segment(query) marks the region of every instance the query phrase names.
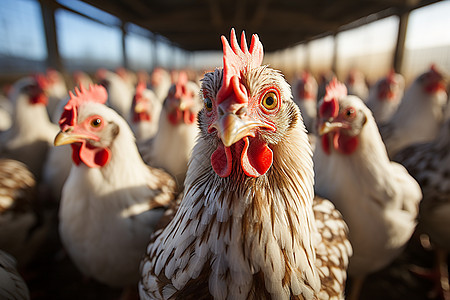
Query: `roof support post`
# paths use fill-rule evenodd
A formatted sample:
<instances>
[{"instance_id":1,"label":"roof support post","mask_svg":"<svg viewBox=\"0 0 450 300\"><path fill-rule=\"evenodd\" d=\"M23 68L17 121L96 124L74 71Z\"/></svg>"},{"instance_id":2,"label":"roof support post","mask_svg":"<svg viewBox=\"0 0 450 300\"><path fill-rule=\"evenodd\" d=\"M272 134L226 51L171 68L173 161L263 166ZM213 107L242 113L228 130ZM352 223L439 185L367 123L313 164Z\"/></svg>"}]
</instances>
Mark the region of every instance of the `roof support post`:
<instances>
[{"instance_id":1,"label":"roof support post","mask_svg":"<svg viewBox=\"0 0 450 300\"><path fill-rule=\"evenodd\" d=\"M407 30L408 23L410 11L407 11L402 13L398 15L399 19L399 25L398 29L397 42L394 54L393 67L396 73L401 73L403 65L404 56L405 50L405 45Z\"/></svg>"},{"instance_id":2,"label":"roof support post","mask_svg":"<svg viewBox=\"0 0 450 300\"><path fill-rule=\"evenodd\" d=\"M129 67L128 59L127 56L126 37L127 34L125 26L125 21L124 23L121 19L121 23L122 41L122 57L123 67L126 69L130 68Z\"/></svg>"},{"instance_id":3,"label":"roof support post","mask_svg":"<svg viewBox=\"0 0 450 300\"><path fill-rule=\"evenodd\" d=\"M51 3L54 1L44 0L39 0L41 7L44 29L46 39L47 51L47 67L55 69L61 71L59 72L65 73L64 70L63 65L58 48L58 43L57 38L55 18L55 6Z\"/></svg>"}]
</instances>

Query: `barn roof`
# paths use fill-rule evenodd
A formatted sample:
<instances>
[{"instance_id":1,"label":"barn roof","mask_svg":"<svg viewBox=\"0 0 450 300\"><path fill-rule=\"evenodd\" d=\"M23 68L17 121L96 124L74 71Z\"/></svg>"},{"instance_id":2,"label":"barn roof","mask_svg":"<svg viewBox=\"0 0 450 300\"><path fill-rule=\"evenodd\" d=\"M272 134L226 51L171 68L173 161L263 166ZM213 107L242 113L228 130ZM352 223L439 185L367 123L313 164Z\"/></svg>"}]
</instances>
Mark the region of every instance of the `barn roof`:
<instances>
[{"instance_id":1,"label":"barn roof","mask_svg":"<svg viewBox=\"0 0 450 300\"><path fill-rule=\"evenodd\" d=\"M131 22L142 27L165 37L178 46L188 51L205 50L221 50L220 34L228 35L232 26L238 31L245 30L248 36L253 33L258 33L264 44L265 50L269 52L278 50L319 37L329 35L379 19L394 15L401 15L417 8L436 2L436 0L342 0L338 1L330 0L107 0L82 0L87 3L103 10L119 18L124 22Z\"/></svg>"}]
</instances>

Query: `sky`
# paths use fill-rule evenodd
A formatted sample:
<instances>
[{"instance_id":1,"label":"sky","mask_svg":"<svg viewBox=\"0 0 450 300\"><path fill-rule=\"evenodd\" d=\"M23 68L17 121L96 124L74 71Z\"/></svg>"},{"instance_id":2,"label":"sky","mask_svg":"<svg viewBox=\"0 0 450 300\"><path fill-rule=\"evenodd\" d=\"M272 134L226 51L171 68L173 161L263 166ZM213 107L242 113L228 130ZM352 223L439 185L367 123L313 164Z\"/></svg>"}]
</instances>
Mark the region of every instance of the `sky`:
<instances>
[{"instance_id":1,"label":"sky","mask_svg":"<svg viewBox=\"0 0 450 300\"><path fill-rule=\"evenodd\" d=\"M95 22L66 11L58 10L56 14L56 18L60 51L64 58L89 57L119 62L122 56L121 39L121 31L117 28L99 24ZM44 60L47 55L39 2L35 0L0 0L0 35L2 39L0 46L0 54L14 55ZM429 6L415 10L410 15L407 34L406 47L410 49L448 45L450 48L450 0L445 0ZM390 17L353 30L343 32L338 34L338 53L343 53L348 56L390 49L395 46L398 22L398 18ZM74 7L82 7L84 13L91 16L101 15L106 24L114 25L118 23L118 19L78 1L72 0L58 0L66 5ZM134 62L141 53L146 53L153 47L141 39L129 38L129 42L133 49L128 52ZM314 50L315 55L320 55L322 50L328 53L334 39L325 38L311 43L310 48ZM165 45L156 48L161 61L169 63L171 53ZM146 55L142 57L144 65L150 64L153 58ZM199 59L193 58L194 62Z\"/></svg>"}]
</instances>

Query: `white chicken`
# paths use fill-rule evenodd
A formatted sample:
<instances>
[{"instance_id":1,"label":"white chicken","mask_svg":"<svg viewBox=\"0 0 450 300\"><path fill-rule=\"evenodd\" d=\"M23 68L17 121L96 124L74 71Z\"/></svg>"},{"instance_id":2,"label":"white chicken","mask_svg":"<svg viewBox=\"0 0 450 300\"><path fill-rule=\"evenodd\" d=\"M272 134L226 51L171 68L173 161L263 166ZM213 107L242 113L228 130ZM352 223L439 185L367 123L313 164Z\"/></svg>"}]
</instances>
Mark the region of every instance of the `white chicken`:
<instances>
[{"instance_id":1,"label":"white chicken","mask_svg":"<svg viewBox=\"0 0 450 300\"><path fill-rule=\"evenodd\" d=\"M293 102L290 87L281 73L261 64L263 59L263 49L256 34L248 50L243 32L240 47L232 29L230 46L223 36L224 68L206 74L202 84L204 107L199 116L200 135L189 164L184 197L179 208L171 222L153 238L141 265L142 278L138 287L142 299L343 299L347 262L351 248L346 237L346 227L339 214L328 200L320 199L314 202L311 150L297 105Z\"/></svg>"},{"instance_id":2,"label":"white chicken","mask_svg":"<svg viewBox=\"0 0 450 300\"><path fill-rule=\"evenodd\" d=\"M76 95L72 94L60 121L61 130L55 138L55 145L71 144L73 167L64 185L59 214L59 230L63 244L73 261L82 273L110 286L127 287L135 287L139 277L138 267L140 259L151 234L164 211L165 207L169 206L174 198L175 183L171 177L161 170L149 167L142 160L137 149L132 132L125 120L114 110L105 106L107 95L105 88L95 85L86 90L82 87L75 90Z\"/></svg>"},{"instance_id":3,"label":"white chicken","mask_svg":"<svg viewBox=\"0 0 450 300\"><path fill-rule=\"evenodd\" d=\"M132 87L121 77L116 73L103 69L97 70L96 76L102 85L106 88L108 93L108 97L107 104L119 113L123 118L127 119L131 108L134 92L134 88Z\"/></svg>"},{"instance_id":4,"label":"white chicken","mask_svg":"<svg viewBox=\"0 0 450 300\"><path fill-rule=\"evenodd\" d=\"M365 102L366 102L369 92L369 90L366 82L364 73L357 69L351 69L347 77L345 84L347 88L349 96L350 95L355 95L357 96Z\"/></svg>"},{"instance_id":5,"label":"white chicken","mask_svg":"<svg viewBox=\"0 0 450 300\"><path fill-rule=\"evenodd\" d=\"M182 190L187 169L187 165L197 136L199 131L197 124L197 114L201 107L201 101L199 95L200 88L195 82L188 81L186 73L181 73L178 82L172 86L162 108L158 126L158 130L154 138L145 143L140 145L140 150L143 156L145 162L152 166L162 168L168 172L175 178L180 191Z\"/></svg>"},{"instance_id":6,"label":"white chicken","mask_svg":"<svg viewBox=\"0 0 450 300\"><path fill-rule=\"evenodd\" d=\"M48 98L47 110L50 117L53 115L60 102L66 98L68 93L67 85L63 76L60 72L54 69L48 69L45 74L47 83L45 86L45 92Z\"/></svg>"},{"instance_id":7,"label":"white chicken","mask_svg":"<svg viewBox=\"0 0 450 300\"><path fill-rule=\"evenodd\" d=\"M310 72L304 71L299 79L294 83L293 88L294 102L299 106L303 119L306 128L310 133L314 133L315 122L317 114L317 98L318 86L317 82Z\"/></svg>"},{"instance_id":8,"label":"white chicken","mask_svg":"<svg viewBox=\"0 0 450 300\"><path fill-rule=\"evenodd\" d=\"M158 125L162 106L161 102L157 98L154 92L146 88L146 83L142 81L137 84L136 92L132 103L129 120L128 122L135 135L137 143L149 140L150 138L154 137L158 129Z\"/></svg>"},{"instance_id":9,"label":"white chicken","mask_svg":"<svg viewBox=\"0 0 450 300\"><path fill-rule=\"evenodd\" d=\"M374 118L378 125L388 122L396 111L402 99L404 91L405 84L403 76L401 74L395 73L393 69L387 76L380 79L373 85L369 91L369 95L366 104L373 114Z\"/></svg>"},{"instance_id":10,"label":"white chicken","mask_svg":"<svg viewBox=\"0 0 450 300\"><path fill-rule=\"evenodd\" d=\"M349 265L349 274L355 278L354 293L358 294L358 289L365 276L386 266L400 254L415 229L419 203L422 197L419 185L400 164L390 161L371 112L359 98L353 95L347 95L346 86L334 79L327 88L327 93L320 103L318 121L318 144L314 152L315 188L317 194L331 199L343 216L349 228L349 236L354 252Z\"/></svg>"},{"instance_id":11,"label":"white chicken","mask_svg":"<svg viewBox=\"0 0 450 300\"><path fill-rule=\"evenodd\" d=\"M26 164L38 181L40 180L43 166L48 150L52 145L54 137L58 131L58 127L50 121L46 108L48 99L44 92L46 81L43 76L37 75L36 76L23 78L16 82L13 86L11 97L14 106L13 123L10 129L0 134L0 157L18 160Z\"/></svg>"},{"instance_id":12,"label":"white chicken","mask_svg":"<svg viewBox=\"0 0 450 300\"><path fill-rule=\"evenodd\" d=\"M172 85L171 77L169 72L161 67L156 67L153 71L150 76L150 89L155 93L157 97L161 102L162 104L166 98L168 94L169 90Z\"/></svg>"},{"instance_id":13,"label":"white chicken","mask_svg":"<svg viewBox=\"0 0 450 300\"><path fill-rule=\"evenodd\" d=\"M444 109L447 103L446 83L442 74L437 70L436 66L432 65L430 70L420 75L405 92L404 96L397 110L393 115L389 122L380 127L380 131L390 157L393 158L398 151L414 143L431 141L435 139L443 121Z\"/></svg>"}]
</instances>

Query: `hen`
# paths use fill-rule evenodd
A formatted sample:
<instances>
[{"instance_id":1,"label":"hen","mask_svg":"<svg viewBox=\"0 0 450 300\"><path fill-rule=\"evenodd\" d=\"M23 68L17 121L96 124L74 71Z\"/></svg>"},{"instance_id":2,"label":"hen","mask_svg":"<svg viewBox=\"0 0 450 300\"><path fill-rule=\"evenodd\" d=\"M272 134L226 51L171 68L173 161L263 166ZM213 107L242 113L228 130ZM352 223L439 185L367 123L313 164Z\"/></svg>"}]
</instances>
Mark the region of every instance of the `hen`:
<instances>
[{"instance_id":1,"label":"hen","mask_svg":"<svg viewBox=\"0 0 450 300\"><path fill-rule=\"evenodd\" d=\"M162 104L166 98L169 90L172 85L171 77L168 71L160 67L156 67L151 74L150 79L150 89L154 92Z\"/></svg>"},{"instance_id":2,"label":"hen","mask_svg":"<svg viewBox=\"0 0 450 300\"><path fill-rule=\"evenodd\" d=\"M318 132L320 136L313 156L317 194L331 199L343 216L349 228L349 236L354 252L349 265L349 275L359 278L356 282L362 283L361 278L388 265L402 250L415 229L419 203L422 197L419 185L399 163L390 162L376 124L370 111L359 98L353 95L347 95L346 87L335 79L327 86L327 93L320 103L318 121Z\"/></svg>"},{"instance_id":3,"label":"hen","mask_svg":"<svg viewBox=\"0 0 450 300\"><path fill-rule=\"evenodd\" d=\"M205 74L202 85L204 107L199 116L200 135L189 164L184 197L174 219L154 237L141 264L142 278L139 285L141 299L270 299L335 299L343 297L347 259L351 248L346 238L346 226L330 202L320 198L313 205L313 173L310 147L297 105L293 102L290 88L281 73L261 64L263 57L263 49L257 35L253 35L249 51L242 32L240 49L233 29L231 31L231 48L226 38L222 36L224 68Z\"/></svg>"},{"instance_id":4,"label":"hen","mask_svg":"<svg viewBox=\"0 0 450 300\"><path fill-rule=\"evenodd\" d=\"M39 182L43 166L47 152L52 143L54 137L58 131L58 127L50 121L46 108L48 98L44 93L45 86L47 83L44 77L40 75L35 75L37 76L22 78L13 85L13 90L11 96L14 105L13 122L11 128L0 135L0 157L18 160L26 164Z\"/></svg>"},{"instance_id":5,"label":"hen","mask_svg":"<svg viewBox=\"0 0 450 300\"><path fill-rule=\"evenodd\" d=\"M402 150L396 155L394 159L404 165L412 176L417 180L421 187L423 195L423 199L420 205L418 227L418 232L427 234L436 250L436 265L435 272L431 272L435 277L437 285L436 292L442 293L444 299L450 299L448 268L447 260L450 249L450 137L450 105L447 105L445 122L442 126L436 139L430 142L414 144Z\"/></svg>"},{"instance_id":6,"label":"hen","mask_svg":"<svg viewBox=\"0 0 450 300\"><path fill-rule=\"evenodd\" d=\"M348 90L348 94L357 96L365 102L368 96L369 92L369 90L366 82L364 73L356 69L351 69L347 77L345 84Z\"/></svg>"},{"instance_id":7,"label":"hen","mask_svg":"<svg viewBox=\"0 0 450 300\"><path fill-rule=\"evenodd\" d=\"M194 82L188 81L186 73L181 73L177 83L172 86L166 99L163 104L158 125L158 130L155 136L150 140L141 144L139 148L145 161L150 165L155 167L162 168L171 174L176 180L178 187L178 191L182 190L187 169L187 165L198 133L197 120L197 114L201 107L201 102L199 98L199 93L200 87Z\"/></svg>"},{"instance_id":8,"label":"hen","mask_svg":"<svg viewBox=\"0 0 450 300\"><path fill-rule=\"evenodd\" d=\"M136 146L132 132L125 120L117 113L103 104L107 98L106 90L101 86L95 85L86 90L82 87L76 90L76 95L70 93L71 97L59 121L61 130L55 138L55 146L71 144L73 166L63 188L59 215L60 219L59 230L63 244L70 256L82 273L108 285L125 287L135 285L139 277L139 263L155 225L163 214L165 207L171 204L174 197L175 183L169 175L158 169L151 168L142 161Z\"/></svg>"},{"instance_id":9,"label":"hen","mask_svg":"<svg viewBox=\"0 0 450 300\"><path fill-rule=\"evenodd\" d=\"M403 148L415 143L432 141L436 137L443 120L444 109L447 102L446 84L443 76L433 64L430 70L420 75L405 92L404 96L397 110L388 123L380 127L380 131L390 158L394 157L397 152Z\"/></svg>"},{"instance_id":10,"label":"hen","mask_svg":"<svg viewBox=\"0 0 450 300\"><path fill-rule=\"evenodd\" d=\"M157 98L154 92L146 88L146 83L142 81L138 83L131 107L129 123L136 137L137 143L148 140L154 136L158 129L158 125L162 104Z\"/></svg>"},{"instance_id":11,"label":"hen","mask_svg":"<svg viewBox=\"0 0 450 300\"><path fill-rule=\"evenodd\" d=\"M310 72L304 71L301 76L294 85L293 89L294 101L299 107L301 112L306 129L310 132L314 132L315 122L317 114L317 98L318 86L317 82Z\"/></svg>"},{"instance_id":12,"label":"hen","mask_svg":"<svg viewBox=\"0 0 450 300\"><path fill-rule=\"evenodd\" d=\"M402 99L404 90L405 83L402 75L397 73L392 70L387 76L382 78L376 82L369 92L369 95L366 103L369 109L372 111L374 118L378 125L388 122L397 109Z\"/></svg>"},{"instance_id":13,"label":"hen","mask_svg":"<svg viewBox=\"0 0 450 300\"><path fill-rule=\"evenodd\" d=\"M97 71L96 75L102 85L107 89L108 95L108 105L120 114L124 119L128 118L132 103L133 96L135 91L123 78L116 73L103 69Z\"/></svg>"}]
</instances>

